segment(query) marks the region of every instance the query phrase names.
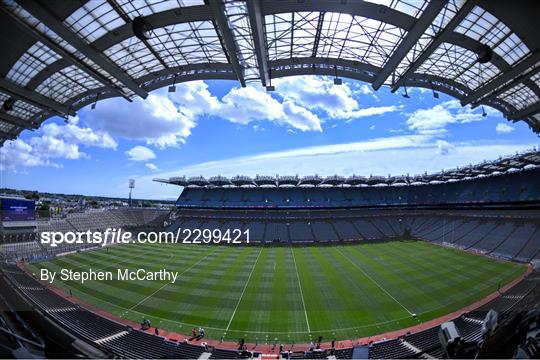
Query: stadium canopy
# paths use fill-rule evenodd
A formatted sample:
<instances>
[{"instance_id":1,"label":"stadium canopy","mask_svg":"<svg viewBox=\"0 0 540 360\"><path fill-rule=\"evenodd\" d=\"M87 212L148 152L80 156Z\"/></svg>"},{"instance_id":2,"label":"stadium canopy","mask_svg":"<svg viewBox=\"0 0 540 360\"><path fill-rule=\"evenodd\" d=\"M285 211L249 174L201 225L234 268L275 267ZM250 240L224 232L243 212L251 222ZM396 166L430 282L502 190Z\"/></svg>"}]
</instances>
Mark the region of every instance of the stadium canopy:
<instances>
[{"instance_id":1,"label":"stadium canopy","mask_svg":"<svg viewBox=\"0 0 540 360\"><path fill-rule=\"evenodd\" d=\"M338 186L392 186L415 185L451 182L504 174L535 169L540 169L540 152L533 150L500 158L494 161L485 161L481 163L464 167L445 170L432 174L392 176L369 176L369 177L354 175L346 178L338 175L329 176L324 178L317 175L301 177L297 176L257 176L253 178L248 176L238 175L230 179L220 175L207 179L202 176L193 177L179 176L166 179L157 178L153 181L186 187L203 187L207 188L222 187L251 187L314 186L327 187Z\"/></svg>"},{"instance_id":2,"label":"stadium canopy","mask_svg":"<svg viewBox=\"0 0 540 360\"><path fill-rule=\"evenodd\" d=\"M295 75L328 75L339 79L345 77L371 83L374 89L386 86L406 94L406 87L420 87L448 94L460 100L462 105L487 105L498 109L511 121L525 121L533 131L540 134L540 29L535 1L477 0L369 0L100 0L84 1L0 0L0 18L2 53L0 64L0 143L14 138L24 129L37 129L44 120L56 115L67 117L86 105L111 97L122 97L129 101L136 97L146 98L149 91L190 80L222 79L237 80L242 86L255 81L272 90L271 79Z\"/></svg>"}]
</instances>

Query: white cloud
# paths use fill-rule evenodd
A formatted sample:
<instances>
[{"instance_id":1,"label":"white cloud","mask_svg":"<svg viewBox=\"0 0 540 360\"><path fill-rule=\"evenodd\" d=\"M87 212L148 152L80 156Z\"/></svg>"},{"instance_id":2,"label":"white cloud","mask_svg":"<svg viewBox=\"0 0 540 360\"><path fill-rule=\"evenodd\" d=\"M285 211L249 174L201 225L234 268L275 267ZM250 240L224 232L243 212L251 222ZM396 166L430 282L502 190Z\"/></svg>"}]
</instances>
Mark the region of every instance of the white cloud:
<instances>
[{"instance_id":1,"label":"white cloud","mask_svg":"<svg viewBox=\"0 0 540 360\"><path fill-rule=\"evenodd\" d=\"M361 152L372 151L387 149L397 149L413 147L420 147L427 146L430 140L430 136L418 135L406 135L400 136L380 138L376 138L364 141L349 143L315 146L280 151L250 156L249 159L253 160L274 159L307 156L329 155L331 154Z\"/></svg>"},{"instance_id":2,"label":"white cloud","mask_svg":"<svg viewBox=\"0 0 540 360\"><path fill-rule=\"evenodd\" d=\"M455 146L446 141L442 140L438 140L436 141L437 147L437 154L440 155L447 155L452 152L455 151Z\"/></svg>"},{"instance_id":3,"label":"white cloud","mask_svg":"<svg viewBox=\"0 0 540 360\"><path fill-rule=\"evenodd\" d=\"M358 91L365 95L374 93L373 92L372 90L368 85L364 84L360 86L359 85Z\"/></svg>"},{"instance_id":4,"label":"white cloud","mask_svg":"<svg viewBox=\"0 0 540 360\"><path fill-rule=\"evenodd\" d=\"M53 159L68 159L72 160L90 157L80 150L80 146L89 147L96 147L115 150L117 147L117 143L109 134L78 126L78 118L71 118L66 125L59 125L55 123L46 124L38 131L43 135L31 137L27 140L18 139L11 141L7 141L0 150L0 170L20 171L20 168L39 166L47 166L62 167Z\"/></svg>"},{"instance_id":5,"label":"white cloud","mask_svg":"<svg viewBox=\"0 0 540 360\"><path fill-rule=\"evenodd\" d=\"M176 92L167 95L165 88L149 95L146 100L135 98L132 103L119 99L109 99L99 102L95 110L82 109L84 119L92 128L107 132L113 136L131 139L145 140L147 144L162 148L181 145L190 134L191 130L196 126L198 118L216 110L219 105L218 99L211 95L206 84L202 81L194 81L176 85Z\"/></svg>"},{"instance_id":6,"label":"white cloud","mask_svg":"<svg viewBox=\"0 0 540 360\"><path fill-rule=\"evenodd\" d=\"M402 109L402 106L391 105L391 106L372 107L361 109L355 111L351 114L351 118L347 120L350 121L356 118L367 117L378 115L381 115L390 112L394 112L399 110Z\"/></svg>"},{"instance_id":7,"label":"white cloud","mask_svg":"<svg viewBox=\"0 0 540 360\"><path fill-rule=\"evenodd\" d=\"M94 110L84 109L81 112L84 121L93 129L110 134L111 136L145 141L147 145L152 145L162 149L168 147L175 147L184 143L202 117L212 116L244 125L254 122L268 121L287 128L302 131L323 131L322 124L326 118L350 120L398 111L402 107L397 105L361 108L354 95L374 94L368 85L354 85L354 90L346 83L336 87L331 79L319 76L300 76L275 80L276 90L273 96L260 85L253 83L244 88L233 88L220 99L211 94L206 83L202 81L195 81L178 84L175 93L167 93L165 89L161 89L149 95L146 100L135 98L132 103L119 99L109 99L101 101Z\"/></svg>"},{"instance_id":8,"label":"white cloud","mask_svg":"<svg viewBox=\"0 0 540 360\"><path fill-rule=\"evenodd\" d=\"M216 115L235 123L243 124L247 124L254 121L270 121L280 125L288 126L303 131L322 131L321 122L317 115L306 109L290 101L281 102L275 99L259 85L251 85L244 88L234 88L227 94L223 97L222 102Z\"/></svg>"},{"instance_id":9,"label":"white cloud","mask_svg":"<svg viewBox=\"0 0 540 360\"><path fill-rule=\"evenodd\" d=\"M369 128L369 130L373 130L377 127L375 125L371 125Z\"/></svg>"},{"instance_id":10,"label":"white cloud","mask_svg":"<svg viewBox=\"0 0 540 360\"><path fill-rule=\"evenodd\" d=\"M136 146L125 152L125 153L128 157L130 161L147 161L156 158L156 156L154 152L150 149L146 147L142 146Z\"/></svg>"},{"instance_id":11,"label":"white cloud","mask_svg":"<svg viewBox=\"0 0 540 360\"><path fill-rule=\"evenodd\" d=\"M155 164L151 163L146 163L145 165L149 170L153 171L157 171L159 170L157 166Z\"/></svg>"},{"instance_id":12,"label":"white cloud","mask_svg":"<svg viewBox=\"0 0 540 360\"><path fill-rule=\"evenodd\" d=\"M512 132L516 129L514 127L509 125L505 123L498 123L496 127L496 132L499 134L507 134Z\"/></svg>"},{"instance_id":13,"label":"white cloud","mask_svg":"<svg viewBox=\"0 0 540 360\"><path fill-rule=\"evenodd\" d=\"M371 89L366 85L359 87L357 91L353 90L347 83L337 86L333 84L333 80L327 77L315 76L298 76L277 79L274 81L277 95L281 96L285 101L289 100L312 111L321 111L327 114L328 117L335 119L343 119L352 120L356 118L378 115L399 110L400 106L373 107L365 109L360 108L358 101L352 96L355 94L371 94Z\"/></svg>"},{"instance_id":14,"label":"white cloud","mask_svg":"<svg viewBox=\"0 0 540 360\"><path fill-rule=\"evenodd\" d=\"M409 129L422 134L439 135L446 133L446 127L448 124L463 123L467 123L477 121L481 121L483 118L481 113L477 111L473 111L469 106L465 107L461 107L458 100L451 100L427 109L419 109L409 116L407 123Z\"/></svg>"}]
</instances>

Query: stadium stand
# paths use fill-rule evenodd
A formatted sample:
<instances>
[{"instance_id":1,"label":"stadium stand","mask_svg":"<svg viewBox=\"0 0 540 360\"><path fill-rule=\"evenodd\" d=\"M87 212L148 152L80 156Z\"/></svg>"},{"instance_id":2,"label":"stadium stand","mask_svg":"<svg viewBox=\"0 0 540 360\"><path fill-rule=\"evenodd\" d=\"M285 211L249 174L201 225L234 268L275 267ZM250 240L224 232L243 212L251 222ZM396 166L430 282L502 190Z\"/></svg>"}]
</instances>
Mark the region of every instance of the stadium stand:
<instances>
[{"instance_id":1,"label":"stadium stand","mask_svg":"<svg viewBox=\"0 0 540 360\"><path fill-rule=\"evenodd\" d=\"M155 227L162 226L163 222L168 216L169 210L146 208L124 208L122 209L102 209L70 214L65 219L51 219L47 221L38 221L35 230L31 232L7 233L0 234L0 258L6 259L36 259L54 256L58 254L89 249L96 245L87 243L79 244L62 243L55 247L45 246L39 242L41 232L57 232L62 233L69 232L104 231L108 228L115 229L128 229L136 232L140 227L151 225Z\"/></svg>"},{"instance_id":2,"label":"stadium stand","mask_svg":"<svg viewBox=\"0 0 540 360\"><path fill-rule=\"evenodd\" d=\"M335 209L287 210L251 210L247 212L238 210L187 209L183 208L174 213L175 220L166 230L175 231L179 228L218 228L222 230L239 228L250 230L250 242L298 244L322 242L365 241L377 241L395 239L414 238L432 242L445 246L469 250L503 259L527 262L540 259L540 212L532 210L495 209L479 212L465 209L445 210L430 210L354 209L343 210Z\"/></svg>"},{"instance_id":3,"label":"stadium stand","mask_svg":"<svg viewBox=\"0 0 540 360\"><path fill-rule=\"evenodd\" d=\"M46 287L14 265L3 264L2 273L10 284L34 304L44 312L45 316L54 320L63 327L109 353L128 358L176 358L187 359L198 358L205 351L205 347L170 341L161 337L148 334L128 327L81 308L50 291Z\"/></svg>"},{"instance_id":4,"label":"stadium stand","mask_svg":"<svg viewBox=\"0 0 540 360\"><path fill-rule=\"evenodd\" d=\"M359 185L351 186L345 182L334 186L308 186L267 187L255 186L233 187L198 186L187 184L177 202L177 207L190 208L214 208L218 209L281 208L287 209L372 207L381 206L393 207L412 206L487 205L539 203L540 199L540 188L537 183L537 179L540 175L540 168L534 167L518 171L508 171L504 173L454 179L434 180L397 186L389 184L382 186ZM157 181L176 184L174 180L155 179Z\"/></svg>"}]
</instances>

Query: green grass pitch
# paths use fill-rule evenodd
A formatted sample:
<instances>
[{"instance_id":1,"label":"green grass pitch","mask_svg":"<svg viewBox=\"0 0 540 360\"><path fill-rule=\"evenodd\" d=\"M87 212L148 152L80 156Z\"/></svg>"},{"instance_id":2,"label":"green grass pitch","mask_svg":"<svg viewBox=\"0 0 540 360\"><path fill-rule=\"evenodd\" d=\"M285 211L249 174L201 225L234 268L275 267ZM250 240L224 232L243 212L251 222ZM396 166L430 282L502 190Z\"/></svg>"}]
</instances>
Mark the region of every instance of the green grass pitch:
<instances>
[{"instance_id":1,"label":"green grass pitch","mask_svg":"<svg viewBox=\"0 0 540 360\"><path fill-rule=\"evenodd\" d=\"M117 268L157 270L164 267L182 274L175 284L155 281L127 281L59 282L54 284L65 290L70 289L74 296L116 315L139 322L146 316L155 327L188 334L195 325L204 327L208 337L216 339L254 341L258 337L259 343L270 342L305 343L322 336L324 341L359 338L411 326L460 309L496 291L498 283L506 284L524 272L525 266L498 261L456 250L446 249L423 241L396 241L388 242L333 246L276 247L245 247L189 245L125 245L63 257L29 266L37 274L42 266L56 272L65 267L77 270L109 270L115 273ZM417 320L412 318L411 313L417 314Z\"/></svg>"}]
</instances>

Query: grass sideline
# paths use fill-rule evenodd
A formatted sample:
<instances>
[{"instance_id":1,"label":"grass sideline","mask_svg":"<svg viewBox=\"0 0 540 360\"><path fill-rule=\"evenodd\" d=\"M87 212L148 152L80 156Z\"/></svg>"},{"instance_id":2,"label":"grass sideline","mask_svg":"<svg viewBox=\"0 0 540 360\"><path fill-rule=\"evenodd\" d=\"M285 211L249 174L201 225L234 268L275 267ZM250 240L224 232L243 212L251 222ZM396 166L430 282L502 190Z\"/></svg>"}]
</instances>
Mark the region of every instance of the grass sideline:
<instances>
[{"instance_id":1,"label":"grass sideline","mask_svg":"<svg viewBox=\"0 0 540 360\"><path fill-rule=\"evenodd\" d=\"M150 319L153 326L189 335L192 327L204 327L209 338L235 341L242 337L248 342L271 343L308 343L322 335L324 341L360 338L415 325L460 309L496 291L498 284L504 285L526 272L525 266L492 259L419 241L395 241L389 242L326 246L284 247L248 247L185 245L124 245L62 257L28 266L37 274L42 266L54 272L64 268L76 270L114 270L118 268L157 270L164 267L181 274L176 283L131 281L91 281L84 283L55 281L54 285L93 305L119 316L138 322L144 317Z\"/></svg>"}]
</instances>

